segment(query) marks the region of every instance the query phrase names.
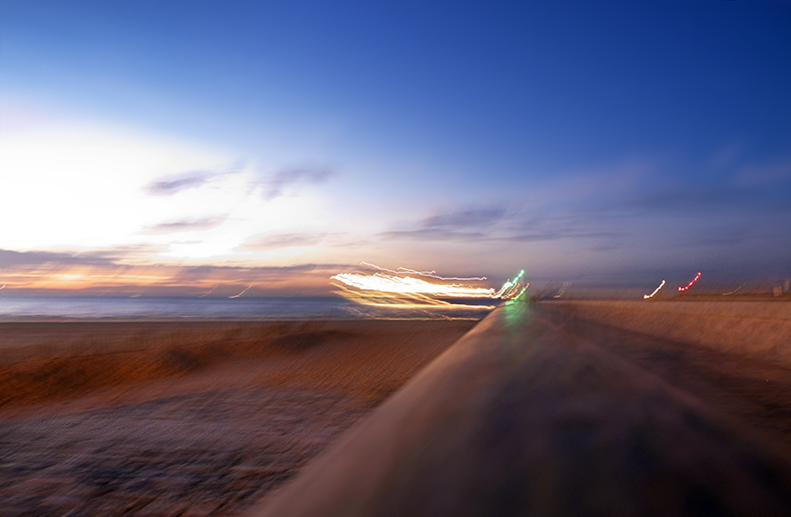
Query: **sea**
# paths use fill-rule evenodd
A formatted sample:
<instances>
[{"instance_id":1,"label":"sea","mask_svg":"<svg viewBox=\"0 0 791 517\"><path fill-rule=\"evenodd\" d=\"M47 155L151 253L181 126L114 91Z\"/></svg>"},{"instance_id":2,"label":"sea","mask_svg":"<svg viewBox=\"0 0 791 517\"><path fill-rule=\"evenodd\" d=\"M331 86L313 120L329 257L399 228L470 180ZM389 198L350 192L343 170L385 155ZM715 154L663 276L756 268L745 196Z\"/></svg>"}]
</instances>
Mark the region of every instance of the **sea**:
<instances>
[{"instance_id":1,"label":"sea","mask_svg":"<svg viewBox=\"0 0 791 517\"><path fill-rule=\"evenodd\" d=\"M0 297L0 320L7 321L27 320L98 319L120 320L183 319L301 320L310 319L482 319L489 310L472 307L468 308L439 309L434 307L412 309L372 307L357 304L342 297L214 298L139 297L11 297Z\"/></svg>"}]
</instances>

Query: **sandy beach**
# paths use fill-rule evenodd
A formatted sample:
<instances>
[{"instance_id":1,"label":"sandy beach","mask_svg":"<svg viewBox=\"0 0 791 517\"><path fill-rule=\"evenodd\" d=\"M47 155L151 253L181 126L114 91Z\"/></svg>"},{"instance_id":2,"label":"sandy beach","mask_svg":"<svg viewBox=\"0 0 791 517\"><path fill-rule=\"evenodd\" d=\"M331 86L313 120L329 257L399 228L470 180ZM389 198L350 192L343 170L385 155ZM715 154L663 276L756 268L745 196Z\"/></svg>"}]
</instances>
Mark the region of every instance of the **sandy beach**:
<instances>
[{"instance_id":1,"label":"sandy beach","mask_svg":"<svg viewBox=\"0 0 791 517\"><path fill-rule=\"evenodd\" d=\"M107 322L103 321L1 323L0 335L0 515L235 515L260 501L330 443L340 433L373 408L471 328L476 321L363 321L256 322L252 321Z\"/></svg>"}]
</instances>

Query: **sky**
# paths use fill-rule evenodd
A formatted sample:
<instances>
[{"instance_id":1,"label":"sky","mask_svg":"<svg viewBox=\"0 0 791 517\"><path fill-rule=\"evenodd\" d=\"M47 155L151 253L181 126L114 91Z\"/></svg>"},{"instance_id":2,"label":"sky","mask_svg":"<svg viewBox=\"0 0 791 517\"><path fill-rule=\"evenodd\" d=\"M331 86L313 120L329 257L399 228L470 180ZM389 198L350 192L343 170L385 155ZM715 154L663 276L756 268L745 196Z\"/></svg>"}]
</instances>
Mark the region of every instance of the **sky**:
<instances>
[{"instance_id":1,"label":"sky","mask_svg":"<svg viewBox=\"0 0 791 517\"><path fill-rule=\"evenodd\" d=\"M691 0L471 2L324 2L0 0L0 281L5 293L169 294L224 295L253 284L250 294L321 294L329 289L328 277L364 262L457 275L487 276L493 286L525 268L527 280L606 286L631 285L653 289L662 278L684 284L698 272L721 281L780 280L791 277L791 0Z\"/></svg>"}]
</instances>

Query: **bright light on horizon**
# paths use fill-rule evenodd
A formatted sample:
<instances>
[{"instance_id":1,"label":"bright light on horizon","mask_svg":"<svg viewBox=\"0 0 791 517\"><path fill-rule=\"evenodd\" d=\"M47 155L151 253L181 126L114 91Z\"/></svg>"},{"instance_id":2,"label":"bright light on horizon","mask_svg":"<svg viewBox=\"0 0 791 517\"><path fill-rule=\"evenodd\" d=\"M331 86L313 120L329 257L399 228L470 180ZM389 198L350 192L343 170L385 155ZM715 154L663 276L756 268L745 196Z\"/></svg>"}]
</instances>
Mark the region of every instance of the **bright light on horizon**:
<instances>
[{"instance_id":1,"label":"bright light on horizon","mask_svg":"<svg viewBox=\"0 0 791 517\"><path fill-rule=\"evenodd\" d=\"M409 268L387 269L365 262L360 264L379 270L375 274L343 273L334 275L330 279L340 283L340 294L360 304L396 308L423 308L430 307L447 308L492 309L491 305L473 305L448 302L441 298L458 299L464 298L500 300L519 299L530 284L523 284L521 280L524 275L524 269L513 279L507 280L499 290L456 283L451 284L432 282L410 276L406 273L439 279L460 277L440 277L433 270L422 272ZM465 280L479 281L486 277L470 277Z\"/></svg>"},{"instance_id":2,"label":"bright light on horizon","mask_svg":"<svg viewBox=\"0 0 791 517\"><path fill-rule=\"evenodd\" d=\"M651 294L647 294L643 296L645 300L646 299L649 299L654 297L664 286L666 282L663 278L660 284Z\"/></svg>"},{"instance_id":3,"label":"bright light on horizon","mask_svg":"<svg viewBox=\"0 0 791 517\"><path fill-rule=\"evenodd\" d=\"M696 283L701 276L701 272L698 272L696 276L687 285L682 287L678 287L678 291L681 292L687 291L689 289Z\"/></svg>"}]
</instances>

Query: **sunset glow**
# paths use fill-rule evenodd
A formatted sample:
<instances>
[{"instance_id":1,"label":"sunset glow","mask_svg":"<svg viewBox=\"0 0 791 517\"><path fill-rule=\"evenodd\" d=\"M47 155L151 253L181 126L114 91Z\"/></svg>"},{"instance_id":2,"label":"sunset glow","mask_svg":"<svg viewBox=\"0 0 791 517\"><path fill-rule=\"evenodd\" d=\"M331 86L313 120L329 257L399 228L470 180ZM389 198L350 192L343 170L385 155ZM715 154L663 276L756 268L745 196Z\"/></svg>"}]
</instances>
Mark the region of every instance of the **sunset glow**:
<instances>
[{"instance_id":1,"label":"sunset glow","mask_svg":"<svg viewBox=\"0 0 791 517\"><path fill-rule=\"evenodd\" d=\"M341 272L352 276L332 281L357 291L457 296L483 300L518 296L524 285L499 292L501 280L528 266L532 285L551 295L568 296L562 281L573 279L575 292L627 288L632 299L646 296L645 281L705 268L711 282L778 281L791 277L791 146L791 119L785 111L791 81L789 11L753 2L720 2L711 7L633 1L627 6L574 1L573 10L553 3L514 3L495 9L481 3L448 7L438 3L353 6L308 1L306 5L232 2L209 9L178 0L163 3L66 1L0 2L0 174L2 178L0 273L3 297L76 294L211 297L332 294L327 278ZM380 278L354 277L361 265Z\"/></svg>"}]
</instances>

